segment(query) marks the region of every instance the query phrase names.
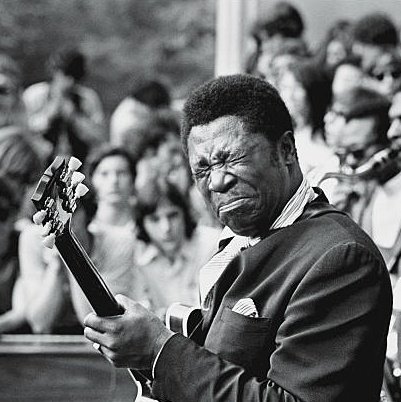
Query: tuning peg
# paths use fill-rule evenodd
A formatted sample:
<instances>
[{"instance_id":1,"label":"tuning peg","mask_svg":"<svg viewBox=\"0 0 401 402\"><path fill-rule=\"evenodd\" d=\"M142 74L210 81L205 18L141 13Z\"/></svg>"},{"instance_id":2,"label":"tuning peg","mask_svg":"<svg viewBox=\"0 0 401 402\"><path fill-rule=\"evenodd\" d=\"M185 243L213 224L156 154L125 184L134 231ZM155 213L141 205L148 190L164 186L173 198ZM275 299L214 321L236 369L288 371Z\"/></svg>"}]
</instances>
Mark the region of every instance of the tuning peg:
<instances>
[{"instance_id":1,"label":"tuning peg","mask_svg":"<svg viewBox=\"0 0 401 402\"><path fill-rule=\"evenodd\" d=\"M35 224L38 225L42 224L42 223L46 217L47 214L46 211L42 210L37 212L33 215L32 219Z\"/></svg>"},{"instance_id":2,"label":"tuning peg","mask_svg":"<svg viewBox=\"0 0 401 402\"><path fill-rule=\"evenodd\" d=\"M71 171L76 171L82 164L82 162L78 159L74 157L71 157L69 160L68 165L68 169Z\"/></svg>"},{"instance_id":3,"label":"tuning peg","mask_svg":"<svg viewBox=\"0 0 401 402\"><path fill-rule=\"evenodd\" d=\"M85 179L85 175L83 173L76 171L75 170L72 174L71 181L72 186L74 187L79 183L80 183Z\"/></svg>"},{"instance_id":4,"label":"tuning peg","mask_svg":"<svg viewBox=\"0 0 401 402\"><path fill-rule=\"evenodd\" d=\"M45 222L47 223L43 226L42 231L42 236L48 236L52 229L52 224L49 220L49 222Z\"/></svg>"},{"instance_id":5,"label":"tuning peg","mask_svg":"<svg viewBox=\"0 0 401 402\"><path fill-rule=\"evenodd\" d=\"M88 187L81 183L79 183L76 188L75 191L75 195L77 198L81 198L82 197L89 191Z\"/></svg>"},{"instance_id":6,"label":"tuning peg","mask_svg":"<svg viewBox=\"0 0 401 402\"><path fill-rule=\"evenodd\" d=\"M50 249L54 248L56 237L54 233L53 233L47 236L42 240L42 244L46 247Z\"/></svg>"}]
</instances>

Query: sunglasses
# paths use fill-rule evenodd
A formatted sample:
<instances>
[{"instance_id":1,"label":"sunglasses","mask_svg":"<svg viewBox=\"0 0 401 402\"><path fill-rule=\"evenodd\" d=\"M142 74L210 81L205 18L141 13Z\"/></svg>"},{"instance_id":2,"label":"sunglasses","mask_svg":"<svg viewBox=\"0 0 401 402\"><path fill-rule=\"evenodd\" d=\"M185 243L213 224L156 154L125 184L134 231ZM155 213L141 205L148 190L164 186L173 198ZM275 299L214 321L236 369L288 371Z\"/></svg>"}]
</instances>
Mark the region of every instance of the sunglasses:
<instances>
[{"instance_id":1,"label":"sunglasses","mask_svg":"<svg viewBox=\"0 0 401 402\"><path fill-rule=\"evenodd\" d=\"M373 73L373 77L380 81L381 81L387 76L392 75L390 76L394 79L399 79L401 76L401 70L392 70L394 71L389 71L377 73Z\"/></svg>"},{"instance_id":2,"label":"sunglasses","mask_svg":"<svg viewBox=\"0 0 401 402\"><path fill-rule=\"evenodd\" d=\"M366 156L366 155L371 154L374 149L376 149L378 144L374 142L367 144L360 148L353 148L349 149L341 148L336 151L337 156L339 156L341 160L342 159L348 156L348 157L352 156L352 157L355 161L359 161L363 160Z\"/></svg>"}]
</instances>

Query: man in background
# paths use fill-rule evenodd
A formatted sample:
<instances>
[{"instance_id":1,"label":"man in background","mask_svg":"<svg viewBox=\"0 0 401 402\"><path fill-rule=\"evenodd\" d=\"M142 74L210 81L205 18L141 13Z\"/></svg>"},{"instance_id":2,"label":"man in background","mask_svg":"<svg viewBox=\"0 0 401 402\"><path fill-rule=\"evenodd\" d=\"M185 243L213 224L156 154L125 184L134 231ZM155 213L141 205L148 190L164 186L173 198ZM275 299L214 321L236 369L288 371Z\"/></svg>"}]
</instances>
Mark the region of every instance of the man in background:
<instances>
[{"instance_id":1,"label":"man in background","mask_svg":"<svg viewBox=\"0 0 401 402\"><path fill-rule=\"evenodd\" d=\"M84 161L91 148L105 141L106 137L105 133L103 109L99 98L95 91L80 84L87 74L87 62L85 56L79 51L75 49L63 49L50 56L49 67L52 79L48 82L40 82L32 85L25 90L23 97L28 116L28 122L31 130L40 134L51 143L53 148L48 161L52 161L55 155L74 156Z\"/></svg>"}]
</instances>

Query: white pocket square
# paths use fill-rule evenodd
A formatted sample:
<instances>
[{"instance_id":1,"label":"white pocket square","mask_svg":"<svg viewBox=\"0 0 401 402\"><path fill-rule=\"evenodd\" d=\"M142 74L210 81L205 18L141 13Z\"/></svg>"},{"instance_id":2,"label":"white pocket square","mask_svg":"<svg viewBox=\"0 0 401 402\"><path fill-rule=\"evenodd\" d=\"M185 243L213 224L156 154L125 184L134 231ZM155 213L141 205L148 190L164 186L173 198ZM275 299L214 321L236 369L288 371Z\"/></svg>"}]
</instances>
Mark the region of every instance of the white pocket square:
<instances>
[{"instance_id":1,"label":"white pocket square","mask_svg":"<svg viewBox=\"0 0 401 402\"><path fill-rule=\"evenodd\" d=\"M255 305L252 299L250 298L245 298L239 300L232 309L232 311L241 314L245 316L257 318L259 317L259 315Z\"/></svg>"}]
</instances>

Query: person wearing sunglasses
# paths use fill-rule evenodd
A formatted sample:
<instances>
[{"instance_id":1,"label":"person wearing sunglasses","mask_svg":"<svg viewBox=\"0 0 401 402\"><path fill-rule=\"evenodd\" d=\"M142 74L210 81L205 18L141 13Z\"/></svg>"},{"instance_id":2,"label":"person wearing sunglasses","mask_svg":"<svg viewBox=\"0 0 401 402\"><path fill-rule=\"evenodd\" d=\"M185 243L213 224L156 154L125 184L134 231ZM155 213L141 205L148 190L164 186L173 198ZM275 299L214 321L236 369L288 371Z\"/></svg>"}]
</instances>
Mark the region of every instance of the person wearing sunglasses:
<instances>
[{"instance_id":1,"label":"person wearing sunglasses","mask_svg":"<svg viewBox=\"0 0 401 402\"><path fill-rule=\"evenodd\" d=\"M391 98L397 91L401 90L401 58L399 54L394 52L390 52L383 55L378 59L376 64L374 68L371 73L371 75L376 81L376 86L378 91Z\"/></svg>"},{"instance_id":2,"label":"person wearing sunglasses","mask_svg":"<svg viewBox=\"0 0 401 402\"><path fill-rule=\"evenodd\" d=\"M398 205L401 201L401 178L399 158L395 158L394 141L390 141L389 137L395 137L397 120L396 106L390 104L386 97L370 89L358 87L337 98L325 118L326 138L338 157L339 167L339 172L345 172L341 177L336 179L336 184L332 188L331 200L338 207L347 212L373 239L385 258L389 270L394 283L399 275L394 259L401 246L401 210ZM359 175L352 174L364 171ZM324 181L321 187L326 188ZM390 127L390 118L392 122Z\"/></svg>"},{"instance_id":3,"label":"person wearing sunglasses","mask_svg":"<svg viewBox=\"0 0 401 402\"><path fill-rule=\"evenodd\" d=\"M401 270L400 260L401 254L401 183L400 143L401 135L401 91L396 94L391 105L385 96L367 88L357 87L335 101L326 116L326 138L337 154L339 163L338 171L350 172L337 179L326 180L321 186L326 190L330 181L332 188L331 201L339 208L348 213L372 238L384 257L392 282L394 298L393 318L388 337L386 366L388 367L386 380L399 383L399 373L401 365L401 284ZM366 172L358 176L351 172Z\"/></svg>"}]
</instances>

